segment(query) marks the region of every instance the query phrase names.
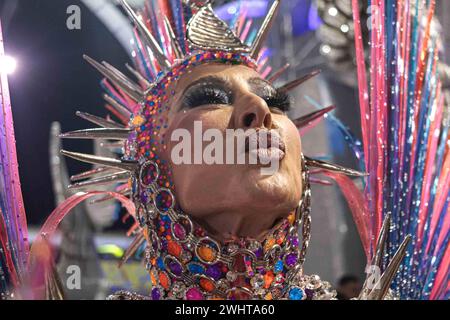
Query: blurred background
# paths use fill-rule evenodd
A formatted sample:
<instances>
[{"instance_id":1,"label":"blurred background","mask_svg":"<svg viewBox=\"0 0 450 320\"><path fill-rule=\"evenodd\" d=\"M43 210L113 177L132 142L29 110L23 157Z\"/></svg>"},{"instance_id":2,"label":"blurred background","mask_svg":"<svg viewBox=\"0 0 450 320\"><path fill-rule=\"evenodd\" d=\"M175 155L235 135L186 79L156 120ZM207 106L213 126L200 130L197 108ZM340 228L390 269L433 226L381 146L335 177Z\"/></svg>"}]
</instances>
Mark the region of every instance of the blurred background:
<instances>
[{"instance_id":1,"label":"blurred background","mask_svg":"<svg viewBox=\"0 0 450 320\"><path fill-rule=\"evenodd\" d=\"M99 85L100 77L81 57L85 53L98 60L105 60L125 71L125 63L131 61L131 45L132 29L122 9L112 0L0 0L0 15L7 54L14 59L9 61L9 77L22 186L29 224L35 233L49 214L68 194L66 188L67 176L90 168L74 161L59 159L57 149L61 142L54 137L60 131L64 132L86 127L86 123L74 114L79 110L102 116L106 115ZM353 54L353 27L350 0L287 0L282 2L282 8L269 39L271 67L276 70L289 63L291 67L276 81L284 83L316 69L322 69L322 74L294 91L295 107L290 116L296 118L316 109L315 103L321 106L336 105L334 115L353 132L356 137L360 137L356 75ZM68 298L87 299L103 299L107 294L122 288L146 292L148 280L138 255L119 270L116 266L130 241L125 235L127 224L119 205L112 203L98 203L80 206L72 217L63 223L59 244L62 249L57 263L63 278L67 276L64 271L68 265L77 264L83 271L82 289L69 292ZM359 279L364 277L365 258L351 215L337 187L313 185L312 240L306 260L305 272L317 274L347 292L360 285ZM306 154L356 168L355 159L335 125L328 119L301 137ZM249 0L240 5L247 6L248 14L257 24L265 16L270 0ZM450 29L450 1L438 1L436 28ZM217 1L213 3L219 16L228 21L236 11L240 1ZM101 148L88 141L64 141L64 149L90 153ZM81 15L80 29L70 30L66 23L71 11L78 8ZM362 3L362 21L367 21L370 10ZM138 9L145 0L129 0ZM450 39L444 38L442 43L449 45ZM443 61L447 62L448 56L443 52ZM363 32L367 32L367 26L363 24Z\"/></svg>"}]
</instances>

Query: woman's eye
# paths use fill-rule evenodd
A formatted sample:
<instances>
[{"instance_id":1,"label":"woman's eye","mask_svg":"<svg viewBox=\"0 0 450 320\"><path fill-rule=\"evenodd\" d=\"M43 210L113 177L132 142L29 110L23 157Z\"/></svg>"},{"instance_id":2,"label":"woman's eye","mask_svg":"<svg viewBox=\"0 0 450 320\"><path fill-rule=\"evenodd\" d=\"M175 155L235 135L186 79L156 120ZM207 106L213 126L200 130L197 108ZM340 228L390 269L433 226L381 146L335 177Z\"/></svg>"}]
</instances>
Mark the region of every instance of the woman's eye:
<instances>
[{"instance_id":1,"label":"woman's eye","mask_svg":"<svg viewBox=\"0 0 450 320\"><path fill-rule=\"evenodd\" d=\"M276 113L284 113L289 111L291 107L291 99L290 97L287 93L277 90L271 94L264 97L263 98L266 102L269 108L270 108Z\"/></svg>"},{"instance_id":2,"label":"woman's eye","mask_svg":"<svg viewBox=\"0 0 450 320\"><path fill-rule=\"evenodd\" d=\"M229 105L232 104L232 100L231 93L221 88L215 87L202 86L197 88L193 88L186 93L184 97L183 102L184 107L189 108L193 108L206 105L223 104Z\"/></svg>"}]
</instances>

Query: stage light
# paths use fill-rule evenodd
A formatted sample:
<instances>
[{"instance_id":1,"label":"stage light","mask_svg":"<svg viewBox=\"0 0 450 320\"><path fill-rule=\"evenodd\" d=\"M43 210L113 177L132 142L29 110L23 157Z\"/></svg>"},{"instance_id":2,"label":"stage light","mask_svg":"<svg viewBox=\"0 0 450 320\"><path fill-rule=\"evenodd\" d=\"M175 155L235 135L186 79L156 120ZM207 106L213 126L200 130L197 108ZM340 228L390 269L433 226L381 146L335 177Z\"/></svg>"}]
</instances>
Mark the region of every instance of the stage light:
<instances>
[{"instance_id":1,"label":"stage light","mask_svg":"<svg viewBox=\"0 0 450 320\"><path fill-rule=\"evenodd\" d=\"M17 61L12 57L6 55L2 55L1 57L0 55L0 73L11 74L16 70L17 65Z\"/></svg>"},{"instance_id":2,"label":"stage light","mask_svg":"<svg viewBox=\"0 0 450 320\"><path fill-rule=\"evenodd\" d=\"M338 12L337 8L333 7L331 7L328 9L328 13L329 15L334 17L335 16L339 13Z\"/></svg>"}]
</instances>

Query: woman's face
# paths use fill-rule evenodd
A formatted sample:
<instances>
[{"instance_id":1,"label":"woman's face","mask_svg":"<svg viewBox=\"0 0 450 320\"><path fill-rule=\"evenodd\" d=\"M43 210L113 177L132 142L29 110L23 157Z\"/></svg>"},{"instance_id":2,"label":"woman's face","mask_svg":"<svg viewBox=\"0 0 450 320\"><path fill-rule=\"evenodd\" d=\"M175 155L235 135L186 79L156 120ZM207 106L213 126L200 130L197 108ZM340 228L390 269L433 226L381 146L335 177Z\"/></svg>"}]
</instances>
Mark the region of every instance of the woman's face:
<instances>
[{"instance_id":1,"label":"woman's face","mask_svg":"<svg viewBox=\"0 0 450 320\"><path fill-rule=\"evenodd\" d=\"M222 241L235 237L248 237L259 238L277 222L288 215L298 204L301 197L301 143L297 128L284 113L289 107L289 98L283 93L277 92L271 84L261 78L256 71L241 65L206 64L197 67L180 78L174 86L175 94L169 101L170 109L168 127L164 133L167 147L160 156L171 164L176 197L181 208L214 236ZM202 157L200 164L194 162L196 147L191 143L190 153L191 163L183 163L179 164L172 151L179 150L181 139L171 140L172 135L189 133L193 140L200 123L202 134L209 129L218 129L223 139L223 146L211 154L215 155L219 149L224 154L223 163L207 164ZM272 134L271 145L247 144L242 150L238 141L234 137L234 148L229 147L230 136L226 133L227 129L236 130L240 129L246 135L253 131L252 137L257 139L263 137L266 132ZM246 156L245 164L236 164L238 154ZM256 155L258 160L250 165L248 155ZM199 150L204 151L211 142L203 142Z\"/></svg>"}]
</instances>

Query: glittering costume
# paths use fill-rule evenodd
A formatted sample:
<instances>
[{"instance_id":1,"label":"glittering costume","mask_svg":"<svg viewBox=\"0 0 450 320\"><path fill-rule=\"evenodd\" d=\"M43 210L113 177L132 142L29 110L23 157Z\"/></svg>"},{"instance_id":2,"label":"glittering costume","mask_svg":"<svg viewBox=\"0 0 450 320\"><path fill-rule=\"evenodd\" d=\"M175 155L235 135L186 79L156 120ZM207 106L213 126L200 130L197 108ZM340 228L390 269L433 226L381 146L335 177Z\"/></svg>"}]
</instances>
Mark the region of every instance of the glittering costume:
<instances>
[{"instance_id":1,"label":"glittering costume","mask_svg":"<svg viewBox=\"0 0 450 320\"><path fill-rule=\"evenodd\" d=\"M422 51L404 52L385 43L384 27L372 31L373 43L370 95L367 87L357 1L353 1L364 150L352 136L347 136L361 162L361 172L303 156L298 163L302 167L303 189L302 198L297 208L271 230L263 240L241 238L221 243L212 237L177 204L170 165L159 157L167 142L163 132L168 127L169 98L175 94L170 85L196 66L208 63L243 65L263 73L267 57L263 45L280 4L277 0L272 5L259 30L248 40L239 30L245 21L245 15L238 15L232 28L215 15L210 4L183 3L176 1L149 2L140 16L123 0L122 5L135 25L135 68L127 67L139 82L133 81L108 63L86 58L105 78L102 82L108 109L121 123L84 113L77 114L100 127L62 134L63 138L108 139L123 142L124 155L119 159L62 151L63 155L100 166L91 171L80 174L71 188L91 187L93 191L79 193L69 198L54 211L42 229L42 239L36 246L45 246L45 240L56 228L61 219L80 202L98 195L119 200L137 221L132 229L135 239L125 254L124 261L146 244L145 261L152 283L150 297L120 291L110 299L233 299L288 299L293 300L316 299L334 299L335 292L317 276L304 276L302 268L310 238L311 214L311 169L332 179L342 188L351 208L368 260L383 271L376 284L366 282L359 299L391 299L390 286L401 265L400 272L392 288L402 298L442 298L447 295L449 222L448 211L449 176L448 123L443 120L444 103L437 82L432 40L425 29L414 29L422 38ZM1 269L6 280L0 282L5 296L11 295L10 288L20 288L30 270L43 266L40 276L48 298L61 297L57 280L50 264L43 262L42 249L28 262L25 230L16 227L25 228L23 206L8 201L21 194L8 189L1 207L3 219ZM396 79L405 72L388 66L380 72L374 71L377 64L385 65L392 52L413 60L420 72L416 83L410 84L406 78ZM313 125L332 108L327 108L293 121L300 128ZM113 192L94 191L97 185L125 182ZM290 91L317 73L313 73L280 87L286 91ZM365 179L366 187L364 195L347 175ZM411 23L409 13L403 17L399 7L394 7L400 18L397 23ZM393 17L381 1L376 1L387 14L382 16L390 22ZM419 132L410 130L414 120L424 126ZM398 111L389 111L387 105L393 101L399 105ZM404 195L407 199L400 209L395 206ZM404 92L387 91L398 84ZM425 178L424 185L418 189L422 173ZM408 92L416 99L409 106ZM5 186L10 186L12 181L5 175ZM273 82L280 73L275 72L269 79ZM419 202L431 204L431 212ZM14 132L7 120L5 129ZM402 31L398 38L411 36ZM14 162L9 169L18 170ZM428 58L422 58L421 53L428 53ZM398 161L406 161L400 169ZM393 134L387 128L397 128ZM400 172L408 175L404 181ZM4 250L11 245L15 250ZM429 9L432 15L433 1ZM441 135L434 134L439 128ZM389 254L384 256L386 246Z\"/></svg>"}]
</instances>

